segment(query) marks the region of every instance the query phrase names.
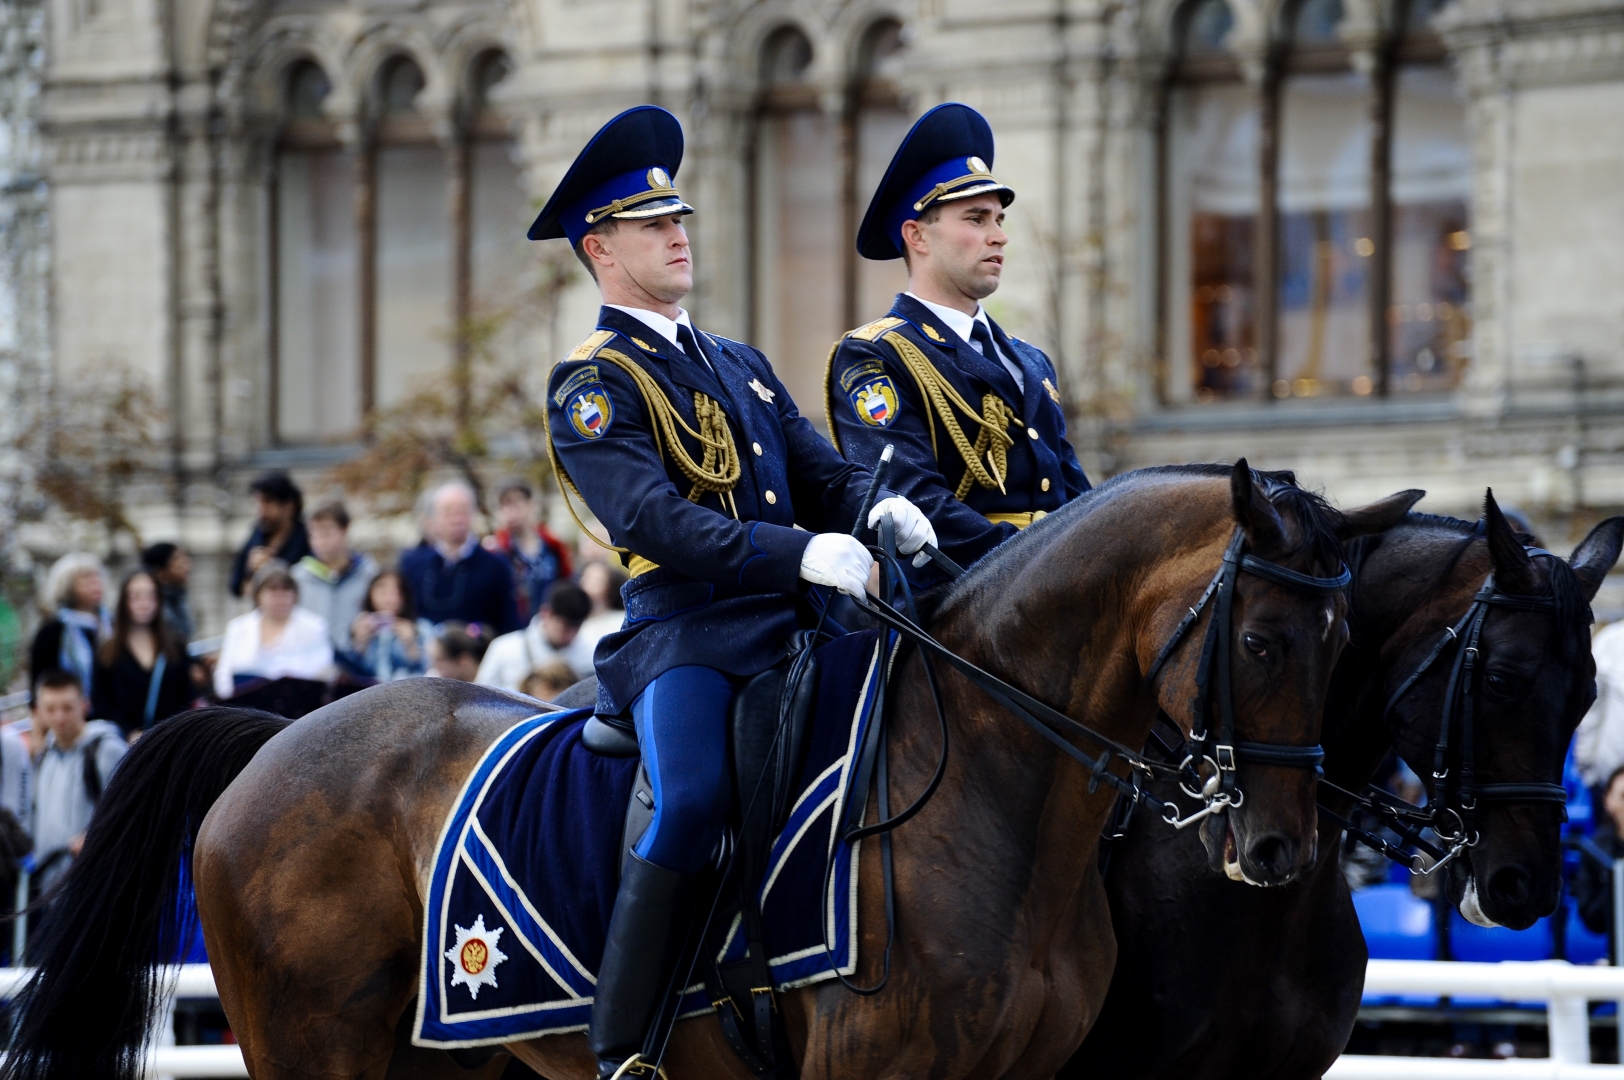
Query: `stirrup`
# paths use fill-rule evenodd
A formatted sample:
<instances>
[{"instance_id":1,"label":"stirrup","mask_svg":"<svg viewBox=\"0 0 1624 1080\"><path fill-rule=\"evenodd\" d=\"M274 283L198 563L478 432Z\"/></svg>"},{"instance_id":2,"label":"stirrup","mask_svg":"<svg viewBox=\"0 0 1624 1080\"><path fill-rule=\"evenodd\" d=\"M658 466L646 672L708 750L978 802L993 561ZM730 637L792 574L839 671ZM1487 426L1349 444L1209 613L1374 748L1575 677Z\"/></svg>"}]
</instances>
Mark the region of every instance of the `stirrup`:
<instances>
[{"instance_id":1,"label":"stirrup","mask_svg":"<svg viewBox=\"0 0 1624 1080\"><path fill-rule=\"evenodd\" d=\"M653 1077L659 1080L670 1080L663 1068L644 1061L641 1052L626 1059L611 1076L608 1080L621 1080L628 1077Z\"/></svg>"}]
</instances>

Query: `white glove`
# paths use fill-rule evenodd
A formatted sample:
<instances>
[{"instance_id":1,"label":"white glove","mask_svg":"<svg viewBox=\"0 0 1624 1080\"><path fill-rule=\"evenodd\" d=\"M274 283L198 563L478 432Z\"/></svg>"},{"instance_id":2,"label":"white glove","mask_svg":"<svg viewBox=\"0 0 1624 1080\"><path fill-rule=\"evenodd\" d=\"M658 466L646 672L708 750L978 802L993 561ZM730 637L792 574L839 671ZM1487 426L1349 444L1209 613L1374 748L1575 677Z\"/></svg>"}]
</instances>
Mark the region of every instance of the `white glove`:
<instances>
[{"instance_id":1,"label":"white glove","mask_svg":"<svg viewBox=\"0 0 1624 1080\"><path fill-rule=\"evenodd\" d=\"M921 566L930 558L921 550L927 543L935 547L938 541L933 528L926 516L914 504L899 496L892 496L882 500L872 508L867 524L871 528L876 528L887 513L894 519L898 550L904 555L919 553L913 561L914 566Z\"/></svg>"},{"instance_id":2,"label":"white glove","mask_svg":"<svg viewBox=\"0 0 1624 1080\"><path fill-rule=\"evenodd\" d=\"M799 573L799 577L814 584L831 586L854 597L864 597L874 559L861 542L849 535L836 533L820 533L813 536L804 552Z\"/></svg>"}]
</instances>

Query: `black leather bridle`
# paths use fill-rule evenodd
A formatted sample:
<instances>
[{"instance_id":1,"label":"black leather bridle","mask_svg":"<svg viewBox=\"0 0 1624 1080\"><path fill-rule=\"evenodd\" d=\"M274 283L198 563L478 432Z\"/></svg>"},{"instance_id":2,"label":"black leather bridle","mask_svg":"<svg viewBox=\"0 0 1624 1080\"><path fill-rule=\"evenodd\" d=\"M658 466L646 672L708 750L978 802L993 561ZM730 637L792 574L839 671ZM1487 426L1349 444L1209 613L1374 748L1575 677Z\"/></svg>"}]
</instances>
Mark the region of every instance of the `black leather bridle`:
<instances>
[{"instance_id":1,"label":"black leather bridle","mask_svg":"<svg viewBox=\"0 0 1624 1080\"><path fill-rule=\"evenodd\" d=\"M1476 712L1482 674L1480 641L1486 619L1493 606L1523 611L1557 611L1556 594L1529 596L1500 592L1490 572L1461 620L1446 628L1443 636L1389 697L1383 711L1384 723L1407 692L1454 647L1432 768L1434 794L1427 807L1417 807L1371 784L1361 793L1350 792L1322 779L1323 784L1349 798L1402 838L1396 846L1321 805L1319 809L1357 840L1418 874L1431 874L1477 843L1476 813L1484 803L1552 803L1566 807L1567 793L1561 784L1533 782L1478 783L1476 777ZM1530 557L1558 558L1542 548L1525 548ZM1442 844L1433 844L1420 834L1429 827ZM1405 851L1411 845L1433 861Z\"/></svg>"},{"instance_id":2,"label":"black leather bridle","mask_svg":"<svg viewBox=\"0 0 1624 1080\"><path fill-rule=\"evenodd\" d=\"M1225 552L1221 569L1197 604L1190 608L1147 672L1146 679L1151 685L1212 597L1217 596L1217 608L1207 628L1198 665L1191 707L1191 731L1180 766L1182 788L1190 797L1206 799L1208 813L1227 805L1240 805L1245 795L1235 786L1240 762L1320 770L1325 752L1319 744L1304 746L1236 740L1231 672L1233 633L1233 597L1239 573L1244 571L1300 592L1329 595L1343 591L1351 581L1351 573L1345 564L1335 577L1313 577L1242 552L1244 533L1238 528ZM1217 678L1218 724L1214 728L1208 714L1212 677ZM1198 759L1212 769L1204 782L1196 766Z\"/></svg>"},{"instance_id":3,"label":"black leather bridle","mask_svg":"<svg viewBox=\"0 0 1624 1080\"><path fill-rule=\"evenodd\" d=\"M855 604L877 621L897 631L927 656L942 659L1061 751L1086 766L1091 794L1103 782L1137 803L1141 798L1158 806L1163 821L1180 829L1210 814L1241 804L1245 796L1236 786L1237 765L1242 761L1319 770L1324 755L1322 747L1238 741L1236 737L1231 672L1234 592L1242 571L1299 591L1327 595L1342 591L1352 580L1346 564L1335 577L1312 577L1244 552L1245 533L1238 527L1225 550L1218 573L1163 646L1144 677L1150 686L1215 595L1218 600L1203 643L1191 703L1192 750L1177 767L1155 760L1077 721L947 649L909 617L887 605L858 599ZM1204 809L1182 818L1177 804L1158 799L1142 788L1143 776L1176 774L1187 795L1204 800ZM848 843L901 823L913 814L934 791L945 766L947 729L932 673L930 680L944 737L942 757L935 776L919 801L895 817L846 832ZM1212 766L1217 783L1207 780L1197 792L1189 785L1202 782L1194 765L1198 755ZM883 564L896 565L895 553L884 541L876 551ZM1114 754L1132 768L1126 778L1110 771ZM1074 745L1071 738L1081 738L1103 749L1097 757ZM1209 724L1209 702L1215 695L1218 701L1218 725ZM866 780L860 768L856 777ZM906 586L905 576L895 575Z\"/></svg>"}]
</instances>

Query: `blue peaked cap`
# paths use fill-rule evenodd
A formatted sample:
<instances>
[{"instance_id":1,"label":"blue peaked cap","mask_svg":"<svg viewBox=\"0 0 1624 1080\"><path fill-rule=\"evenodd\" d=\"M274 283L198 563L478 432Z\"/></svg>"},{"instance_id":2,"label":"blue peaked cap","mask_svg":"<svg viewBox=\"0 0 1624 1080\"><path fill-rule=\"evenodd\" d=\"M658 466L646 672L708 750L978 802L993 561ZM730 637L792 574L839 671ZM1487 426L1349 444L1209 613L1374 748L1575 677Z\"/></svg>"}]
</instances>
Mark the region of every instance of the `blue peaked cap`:
<instances>
[{"instance_id":1,"label":"blue peaked cap","mask_svg":"<svg viewBox=\"0 0 1624 1080\"><path fill-rule=\"evenodd\" d=\"M683 158L684 138L678 118L663 108L646 104L626 110L606 123L581 151L528 231L529 240L567 238L573 247L596 224L608 218L641 219L694 212L674 186L674 179Z\"/></svg>"},{"instance_id":2,"label":"blue peaked cap","mask_svg":"<svg viewBox=\"0 0 1624 1080\"><path fill-rule=\"evenodd\" d=\"M903 139L871 201L858 232L856 249L863 258L882 261L903 257L901 227L906 221L915 219L933 205L987 193L996 193L1005 207L1013 201L1015 192L991 175L995 144L989 123L976 110L962 103L945 103L926 112Z\"/></svg>"}]
</instances>

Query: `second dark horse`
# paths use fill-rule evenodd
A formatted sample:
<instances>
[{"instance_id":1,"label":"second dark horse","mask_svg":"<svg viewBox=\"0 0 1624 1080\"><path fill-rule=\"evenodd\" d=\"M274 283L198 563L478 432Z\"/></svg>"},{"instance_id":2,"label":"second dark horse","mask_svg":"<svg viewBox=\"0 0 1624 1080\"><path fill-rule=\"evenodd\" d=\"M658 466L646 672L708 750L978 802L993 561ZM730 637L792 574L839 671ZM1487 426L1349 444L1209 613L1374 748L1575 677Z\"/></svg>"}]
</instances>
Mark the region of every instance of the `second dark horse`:
<instances>
[{"instance_id":1,"label":"second dark horse","mask_svg":"<svg viewBox=\"0 0 1624 1080\"><path fill-rule=\"evenodd\" d=\"M1057 1080L1081 1077L1282 1080L1320 1077L1347 1044L1361 997L1367 951L1338 858L1341 830L1322 813L1318 862L1301 880L1275 889L1251 889L1196 871L1209 857L1194 836L1168 836L1141 811L1111 855L1106 884L1119 950L1114 977L1099 1023ZM1323 731L1327 780L1358 792L1393 746L1427 783L1430 799L1440 798L1431 776L1452 666L1450 646L1387 710L1389 700L1466 613L1492 571L1495 589L1511 597L1550 598L1544 607L1490 606L1482 625L1473 716L1477 782L1540 784L1559 780L1569 739L1595 695L1588 604L1620 554L1624 517L1605 520L1576 548L1570 560L1530 555L1489 494L1480 523L1416 514L1387 533L1354 541L1347 557L1353 573L1350 643L1333 674ZM1475 820L1480 839L1443 870L1450 898L1470 920L1522 929L1555 909L1560 888L1559 806L1549 801L1484 801ZM1344 816L1351 806L1326 790L1321 802Z\"/></svg>"}]
</instances>

